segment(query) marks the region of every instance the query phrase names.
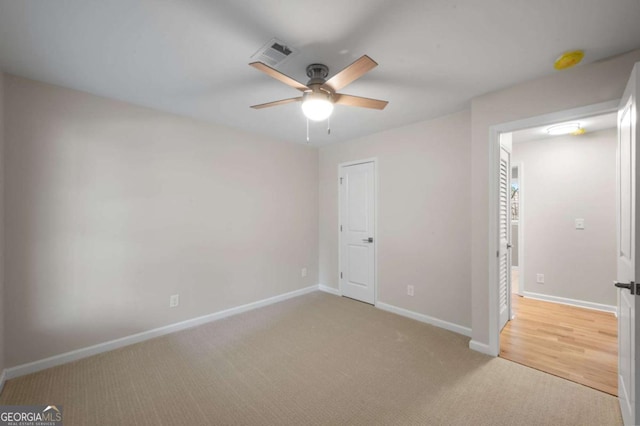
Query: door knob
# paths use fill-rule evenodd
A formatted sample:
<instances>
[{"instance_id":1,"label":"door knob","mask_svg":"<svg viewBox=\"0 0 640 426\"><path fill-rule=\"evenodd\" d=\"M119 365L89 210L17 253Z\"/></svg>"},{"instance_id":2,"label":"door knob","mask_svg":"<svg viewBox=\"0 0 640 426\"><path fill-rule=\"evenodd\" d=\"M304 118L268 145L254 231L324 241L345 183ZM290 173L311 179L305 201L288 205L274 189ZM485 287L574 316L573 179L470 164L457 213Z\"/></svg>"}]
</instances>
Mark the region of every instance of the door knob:
<instances>
[{"instance_id":1,"label":"door knob","mask_svg":"<svg viewBox=\"0 0 640 426\"><path fill-rule=\"evenodd\" d=\"M512 247L512 245L511 244L507 244L506 248L509 249L513 248Z\"/></svg>"},{"instance_id":2,"label":"door knob","mask_svg":"<svg viewBox=\"0 0 640 426\"><path fill-rule=\"evenodd\" d=\"M632 281L629 283L622 283L615 281L614 282L615 287L621 288L625 288L630 290L630 291L633 296L636 292L636 286L639 284L637 284Z\"/></svg>"},{"instance_id":3,"label":"door knob","mask_svg":"<svg viewBox=\"0 0 640 426\"><path fill-rule=\"evenodd\" d=\"M362 239L363 242L372 243L373 243L373 237L370 237L366 239Z\"/></svg>"}]
</instances>

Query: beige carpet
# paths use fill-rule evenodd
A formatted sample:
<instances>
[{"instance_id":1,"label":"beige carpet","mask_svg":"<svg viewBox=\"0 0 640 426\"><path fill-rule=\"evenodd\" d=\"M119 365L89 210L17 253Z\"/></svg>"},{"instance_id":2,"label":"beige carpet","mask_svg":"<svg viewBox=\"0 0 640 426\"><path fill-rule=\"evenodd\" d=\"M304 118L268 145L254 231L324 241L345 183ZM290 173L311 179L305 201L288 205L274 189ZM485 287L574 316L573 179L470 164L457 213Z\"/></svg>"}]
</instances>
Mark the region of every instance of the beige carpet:
<instances>
[{"instance_id":1,"label":"beige carpet","mask_svg":"<svg viewBox=\"0 0 640 426\"><path fill-rule=\"evenodd\" d=\"M621 421L616 397L502 359L485 356L468 349L468 338L389 313L355 301L317 292L281 303L9 381L0 397L0 404L63 404L65 425L343 425L449 425L618 425Z\"/></svg>"}]
</instances>

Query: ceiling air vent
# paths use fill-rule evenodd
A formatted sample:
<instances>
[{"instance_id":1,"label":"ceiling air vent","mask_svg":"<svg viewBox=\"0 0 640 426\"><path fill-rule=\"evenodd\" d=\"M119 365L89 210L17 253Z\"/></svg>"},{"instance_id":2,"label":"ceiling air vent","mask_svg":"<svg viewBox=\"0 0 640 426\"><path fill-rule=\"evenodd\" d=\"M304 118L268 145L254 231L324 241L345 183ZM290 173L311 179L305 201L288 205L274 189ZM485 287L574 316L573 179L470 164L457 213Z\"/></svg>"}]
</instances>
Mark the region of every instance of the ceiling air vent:
<instances>
[{"instance_id":1,"label":"ceiling air vent","mask_svg":"<svg viewBox=\"0 0 640 426\"><path fill-rule=\"evenodd\" d=\"M274 67L283 63L290 57L298 52L286 45L286 43L274 38L259 49L251 58L264 63L272 67Z\"/></svg>"}]
</instances>

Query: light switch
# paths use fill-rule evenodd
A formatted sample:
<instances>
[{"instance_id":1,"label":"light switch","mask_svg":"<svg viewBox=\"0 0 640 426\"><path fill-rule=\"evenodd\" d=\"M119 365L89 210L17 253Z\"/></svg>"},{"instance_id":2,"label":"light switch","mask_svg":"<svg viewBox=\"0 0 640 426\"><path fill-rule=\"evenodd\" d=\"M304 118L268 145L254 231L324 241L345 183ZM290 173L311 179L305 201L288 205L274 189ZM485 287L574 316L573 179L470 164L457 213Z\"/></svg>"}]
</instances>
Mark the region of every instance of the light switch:
<instances>
[{"instance_id":1,"label":"light switch","mask_svg":"<svg viewBox=\"0 0 640 426\"><path fill-rule=\"evenodd\" d=\"M585 228L584 218L578 218L576 219L575 220L575 229L580 230L584 230Z\"/></svg>"}]
</instances>

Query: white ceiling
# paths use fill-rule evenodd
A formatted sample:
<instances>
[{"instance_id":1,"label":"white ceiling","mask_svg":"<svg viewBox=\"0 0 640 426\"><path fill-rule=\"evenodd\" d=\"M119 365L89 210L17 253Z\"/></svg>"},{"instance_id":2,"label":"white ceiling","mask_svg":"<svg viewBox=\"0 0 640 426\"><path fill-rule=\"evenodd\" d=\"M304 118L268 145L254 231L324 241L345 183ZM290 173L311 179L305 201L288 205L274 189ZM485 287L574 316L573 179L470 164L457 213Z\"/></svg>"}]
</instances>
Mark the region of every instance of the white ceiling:
<instances>
[{"instance_id":1,"label":"white ceiling","mask_svg":"<svg viewBox=\"0 0 640 426\"><path fill-rule=\"evenodd\" d=\"M589 117L567 121L566 123L579 123L581 128L585 129L585 134L607 129L616 128L617 124L617 112ZM549 135L547 131L548 128L554 125L565 123L564 121L560 123L554 123L527 129L512 132L513 142L515 143L536 140L540 140L564 136L559 136Z\"/></svg>"},{"instance_id":2,"label":"white ceiling","mask_svg":"<svg viewBox=\"0 0 640 426\"><path fill-rule=\"evenodd\" d=\"M553 72L552 63L564 51L578 48L586 50L584 64L640 47L640 0L403 0L313 0L148 0L142 1L120 0L0 0L0 66L5 72L255 132L282 140L305 143L305 121L297 103L261 110L250 110L249 105L296 96L300 93L248 66L252 54L274 36L300 51L278 70L306 83L305 66L316 61L328 65L332 75L366 53L381 65L341 91L348 94L389 100L384 112L338 105L331 119L332 134L327 137L324 123L310 126L313 145L347 140L421 120L437 117L468 107L472 97Z\"/></svg>"}]
</instances>

